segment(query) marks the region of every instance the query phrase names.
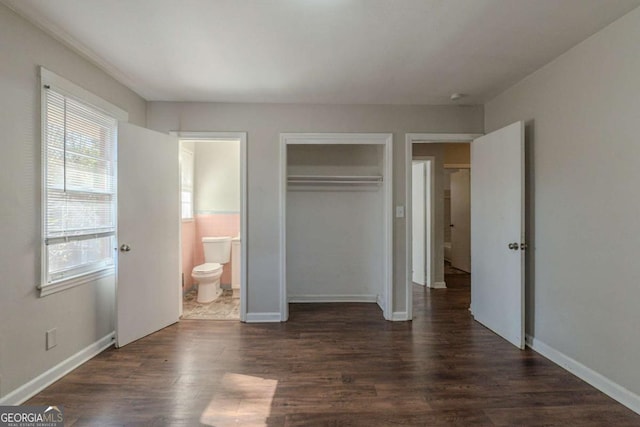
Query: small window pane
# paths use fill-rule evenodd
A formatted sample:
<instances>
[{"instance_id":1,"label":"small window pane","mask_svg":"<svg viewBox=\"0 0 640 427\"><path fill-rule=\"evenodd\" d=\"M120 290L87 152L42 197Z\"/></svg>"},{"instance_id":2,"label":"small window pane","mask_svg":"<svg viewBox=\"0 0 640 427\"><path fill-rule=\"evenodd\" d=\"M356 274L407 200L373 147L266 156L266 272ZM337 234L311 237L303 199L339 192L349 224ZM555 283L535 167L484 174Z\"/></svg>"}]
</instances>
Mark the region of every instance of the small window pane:
<instances>
[{"instance_id":1,"label":"small window pane","mask_svg":"<svg viewBox=\"0 0 640 427\"><path fill-rule=\"evenodd\" d=\"M102 237L104 238L91 239L48 245L48 259L50 282L61 278L108 267L114 265L114 245L112 237Z\"/></svg>"},{"instance_id":2,"label":"small window pane","mask_svg":"<svg viewBox=\"0 0 640 427\"><path fill-rule=\"evenodd\" d=\"M180 167L181 189L182 219L190 219L194 217L193 198L193 194L194 154L190 151L186 149L180 149Z\"/></svg>"}]
</instances>

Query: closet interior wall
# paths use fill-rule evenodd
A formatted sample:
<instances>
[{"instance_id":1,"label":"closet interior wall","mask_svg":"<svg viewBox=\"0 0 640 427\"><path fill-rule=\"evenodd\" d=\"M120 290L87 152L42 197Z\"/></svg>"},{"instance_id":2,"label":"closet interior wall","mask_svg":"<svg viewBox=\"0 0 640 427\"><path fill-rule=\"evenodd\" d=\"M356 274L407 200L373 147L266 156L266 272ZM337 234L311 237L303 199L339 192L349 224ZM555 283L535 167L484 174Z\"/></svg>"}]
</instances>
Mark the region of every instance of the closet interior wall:
<instances>
[{"instance_id":1,"label":"closet interior wall","mask_svg":"<svg viewBox=\"0 0 640 427\"><path fill-rule=\"evenodd\" d=\"M286 201L287 295L290 302L381 302L384 289L384 212L383 165L384 149L383 145L339 144L303 145L292 144L287 146L287 171L288 179Z\"/></svg>"}]
</instances>

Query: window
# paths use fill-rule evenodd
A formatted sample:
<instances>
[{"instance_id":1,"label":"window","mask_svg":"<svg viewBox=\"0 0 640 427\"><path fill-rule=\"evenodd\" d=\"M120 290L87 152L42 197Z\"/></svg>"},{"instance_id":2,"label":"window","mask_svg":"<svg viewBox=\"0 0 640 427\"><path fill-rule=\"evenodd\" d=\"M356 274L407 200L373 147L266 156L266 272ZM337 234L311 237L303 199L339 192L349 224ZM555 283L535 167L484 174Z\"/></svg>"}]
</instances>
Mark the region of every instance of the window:
<instances>
[{"instance_id":1,"label":"window","mask_svg":"<svg viewBox=\"0 0 640 427\"><path fill-rule=\"evenodd\" d=\"M84 95L83 90L43 69L42 74L43 90L43 282L40 287L42 295L90 281L114 271L116 220L116 144L118 119L74 93Z\"/></svg>"},{"instance_id":2,"label":"window","mask_svg":"<svg viewBox=\"0 0 640 427\"><path fill-rule=\"evenodd\" d=\"M193 192L194 172L194 153L183 147L180 148L180 165L181 187L181 216L183 220L193 219L194 213L194 196Z\"/></svg>"}]
</instances>

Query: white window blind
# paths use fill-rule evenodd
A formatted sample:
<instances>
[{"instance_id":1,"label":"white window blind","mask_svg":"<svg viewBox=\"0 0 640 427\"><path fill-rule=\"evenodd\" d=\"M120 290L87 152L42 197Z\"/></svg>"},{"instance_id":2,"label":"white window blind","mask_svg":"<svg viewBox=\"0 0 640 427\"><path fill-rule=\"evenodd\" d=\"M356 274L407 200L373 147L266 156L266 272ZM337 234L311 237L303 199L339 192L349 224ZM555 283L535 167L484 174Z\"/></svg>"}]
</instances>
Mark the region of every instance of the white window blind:
<instances>
[{"instance_id":1,"label":"white window blind","mask_svg":"<svg viewBox=\"0 0 640 427\"><path fill-rule=\"evenodd\" d=\"M46 285L70 278L110 268L114 265L114 241L116 222L116 148L117 120L92 106L58 92L52 88L45 88L44 125L44 140L43 161L45 178L44 213L44 241L46 257Z\"/></svg>"},{"instance_id":2,"label":"white window blind","mask_svg":"<svg viewBox=\"0 0 640 427\"><path fill-rule=\"evenodd\" d=\"M193 195L194 187L194 153L181 147L180 152L180 162L181 184L181 205L182 219L192 219L194 215L194 199Z\"/></svg>"}]
</instances>

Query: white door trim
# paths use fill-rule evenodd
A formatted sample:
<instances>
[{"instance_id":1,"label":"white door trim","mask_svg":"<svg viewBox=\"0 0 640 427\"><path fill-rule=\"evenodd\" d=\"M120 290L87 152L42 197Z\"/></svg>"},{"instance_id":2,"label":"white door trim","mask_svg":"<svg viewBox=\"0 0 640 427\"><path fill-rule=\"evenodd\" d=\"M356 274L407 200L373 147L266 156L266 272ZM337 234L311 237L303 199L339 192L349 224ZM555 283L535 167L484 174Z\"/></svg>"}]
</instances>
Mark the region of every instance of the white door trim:
<instances>
[{"instance_id":1,"label":"white door trim","mask_svg":"<svg viewBox=\"0 0 640 427\"><path fill-rule=\"evenodd\" d=\"M405 251L406 263L405 267L406 287L406 318L401 320L412 320L412 306L413 302L412 293L412 276L411 272L412 252L412 206L411 201L412 187L411 183L412 179L412 170L411 166L413 158L412 153L412 143L463 143L471 142L483 134L477 134L465 133L461 134L447 133L407 133L405 136L405 193L406 212L405 225ZM433 239L430 239L430 247L429 251L433 257L434 252L433 243ZM432 274L432 268L429 273Z\"/></svg>"},{"instance_id":2,"label":"white door trim","mask_svg":"<svg viewBox=\"0 0 640 427\"><path fill-rule=\"evenodd\" d=\"M428 281L427 268L427 236L429 232L427 229L427 197L428 191L425 186L428 182L427 175L427 166L431 164L427 161L415 160L412 161L412 181L413 185L412 190L412 249L412 281L424 287ZM415 225L420 225L417 227L413 227Z\"/></svg>"},{"instance_id":3,"label":"white door trim","mask_svg":"<svg viewBox=\"0 0 640 427\"><path fill-rule=\"evenodd\" d=\"M241 255L240 306L240 321L247 322L247 295L248 291L247 286L248 244L247 197L247 180L248 176L247 161L247 132L220 132L206 131L202 132L184 131L175 131L169 133L176 136L180 139L216 141L215 140L240 140L240 157L241 193L240 216Z\"/></svg>"},{"instance_id":4,"label":"white door trim","mask_svg":"<svg viewBox=\"0 0 640 427\"><path fill-rule=\"evenodd\" d=\"M287 144L345 144L384 145L383 176L382 186L384 193L384 210L383 214L384 224L383 230L384 252L384 294L382 299L384 304L383 311L384 318L388 320L395 320L393 314L393 241L392 234L393 228L392 161L392 147L393 135L389 133L280 133L280 182L279 189L280 211L280 218L280 307L281 321L286 321L288 317L288 305L286 279L286 203L287 181Z\"/></svg>"}]
</instances>

